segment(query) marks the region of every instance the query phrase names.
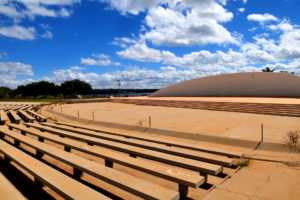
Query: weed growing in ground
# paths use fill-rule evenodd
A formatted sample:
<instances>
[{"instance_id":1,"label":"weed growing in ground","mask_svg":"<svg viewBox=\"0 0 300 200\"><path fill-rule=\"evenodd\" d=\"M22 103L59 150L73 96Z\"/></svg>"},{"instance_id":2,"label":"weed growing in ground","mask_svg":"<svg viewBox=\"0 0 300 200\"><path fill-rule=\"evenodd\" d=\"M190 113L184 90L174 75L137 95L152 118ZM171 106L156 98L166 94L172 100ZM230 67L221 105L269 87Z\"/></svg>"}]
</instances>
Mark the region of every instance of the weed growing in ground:
<instances>
[{"instance_id":1,"label":"weed growing in ground","mask_svg":"<svg viewBox=\"0 0 300 200\"><path fill-rule=\"evenodd\" d=\"M237 163L237 165L243 167L247 167L248 166L250 161L248 160L243 160L245 161L241 161Z\"/></svg>"},{"instance_id":2,"label":"weed growing in ground","mask_svg":"<svg viewBox=\"0 0 300 200\"><path fill-rule=\"evenodd\" d=\"M299 136L300 138L299 131L297 130L295 131L290 131L286 133L285 139L285 143L289 149L289 150L294 152L297 151L297 146L299 142Z\"/></svg>"}]
</instances>

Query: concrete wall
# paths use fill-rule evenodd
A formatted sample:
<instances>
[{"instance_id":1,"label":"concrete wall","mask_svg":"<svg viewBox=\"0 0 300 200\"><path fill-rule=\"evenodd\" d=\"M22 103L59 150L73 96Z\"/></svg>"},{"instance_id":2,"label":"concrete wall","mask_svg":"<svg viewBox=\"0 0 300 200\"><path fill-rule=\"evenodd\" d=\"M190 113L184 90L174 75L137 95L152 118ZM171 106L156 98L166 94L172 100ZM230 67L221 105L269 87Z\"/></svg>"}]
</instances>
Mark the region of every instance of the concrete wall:
<instances>
[{"instance_id":1,"label":"concrete wall","mask_svg":"<svg viewBox=\"0 0 300 200\"><path fill-rule=\"evenodd\" d=\"M152 94L151 97L176 97L189 96L193 97L200 96L242 96L265 97L300 97L300 77L291 74L270 72L246 72L244 73L240 73L220 75L212 76L201 78L191 80L172 85L168 87L162 89Z\"/></svg>"}]
</instances>

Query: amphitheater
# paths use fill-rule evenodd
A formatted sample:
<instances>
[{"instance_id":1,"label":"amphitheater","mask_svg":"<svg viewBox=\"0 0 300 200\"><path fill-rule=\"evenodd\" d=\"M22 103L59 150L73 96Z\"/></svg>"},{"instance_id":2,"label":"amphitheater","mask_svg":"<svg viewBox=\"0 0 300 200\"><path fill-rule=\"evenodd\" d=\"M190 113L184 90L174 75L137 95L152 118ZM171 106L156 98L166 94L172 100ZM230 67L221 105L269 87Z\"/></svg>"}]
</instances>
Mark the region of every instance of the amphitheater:
<instances>
[{"instance_id":1,"label":"amphitheater","mask_svg":"<svg viewBox=\"0 0 300 200\"><path fill-rule=\"evenodd\" d=\"M84 100L76 100L60 104L45 105L29 103L1 103L0 150L0 199L203 199L207 200L224 199L300 199L300 157L297 149L293 151L286 146L286 132L299 130L300 118L299 77L293 75L280 73L239 73L201 78L179 83L162 89L148 97L136 97Z\"/></svg>"}]
</instances>

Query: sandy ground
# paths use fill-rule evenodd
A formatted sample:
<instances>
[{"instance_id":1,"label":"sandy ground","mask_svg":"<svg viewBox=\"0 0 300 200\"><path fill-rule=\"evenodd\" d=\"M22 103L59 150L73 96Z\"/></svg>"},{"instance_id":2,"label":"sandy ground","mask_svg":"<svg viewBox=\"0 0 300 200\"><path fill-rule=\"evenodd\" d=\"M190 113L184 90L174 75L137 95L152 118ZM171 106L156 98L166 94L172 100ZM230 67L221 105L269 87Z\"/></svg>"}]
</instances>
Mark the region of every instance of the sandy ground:
<instances>
[{"instance_id":1,"label":"sandy ground","mask_svg":"<svg viewBox=\"0 0 300 200\"><path fill-rule=\"evenodd\" d=\"M256 141L260 141L261 124L264 123L264 135L265 141L280 143L284 142L283 138L287 131L300 129L300 118L254 114L190 109L153 106L142 106L105 102L107 103L100 103L72 104L56 106L52 110L75 116L77 116L79 110L79 117L91 120L93 111L95 120L148 127L148 120L150 115L152 120L152 127L187 132L197 134L202 134L234 138L247 139ZM289 164L284 163L255 160L250 160L249 166L241 169L224 182L216 180L210 180L216 183L216 188L207 193L191 192L192 198L209 200L216 199L248 199L271 200L276 199L289 200L300 199L300 153L290 153L287 149L271 150L265 150L263 145L256 150L248 147L243 148L234 146L224 145L227 149L238 149L244 151L246 155L252 158L276 161L282 161L289 162ZM67 119L47 112L44 107L42 113L51 117L59 121L71 123L80 124L78 121ZM177 187L161 180L157 180L150 176L146 176L136 174L144 178L148 180L156 182L170 188L174 189ZM299 99L290 99L286 100L282 98L272 100L273 103L299 103ZM120 131L125 132L125 130L107 127L93 126L100 129L110 131ZM272 101L268 98L251 98L248 102L267 101ZM181 138L175 138L164 136L151 135L155 137L169 138L173 140L184 141L189 141ZM135 175L137 172L117 166L117 169ZM147 133L127 130L126 131L142 135ZM223 101L227 98L220 99L214 98L209 98L213 101ZM221 146L212 142L206 144L210 146ZM239 98L245 102L247 98ZM228 101L234 101L237 99L228 99ZM202 143L200 142L190 141L194 143Z\"/></svg>"},{"instance_id":2,"label":"sandy ground","mask_svg":"<svg viewBox=\"0 0 300 200\"><path fill-rule=\"evenodd\" d=\"M149 116L151 116L151 127L154 128L164 129L199 134L222 136L241 139L247 139L257 141L259 141L261 137L261 124L264 124L264 137L265 141L282 143L286 132L299 129L300 119L295 117L275 116L258 114L254 114L231 112L215 111L192 109L176 108L153 106L142 106L130 104L125 104L105 102L101 103L67 104L60 106L55 106L52 110L77 117L79 111L79 117L84 119L93 120L93 114L96 121L102 121L120 124L126 124L136 126L140 126L149 127Z\"/></svg>"}]
</instances>

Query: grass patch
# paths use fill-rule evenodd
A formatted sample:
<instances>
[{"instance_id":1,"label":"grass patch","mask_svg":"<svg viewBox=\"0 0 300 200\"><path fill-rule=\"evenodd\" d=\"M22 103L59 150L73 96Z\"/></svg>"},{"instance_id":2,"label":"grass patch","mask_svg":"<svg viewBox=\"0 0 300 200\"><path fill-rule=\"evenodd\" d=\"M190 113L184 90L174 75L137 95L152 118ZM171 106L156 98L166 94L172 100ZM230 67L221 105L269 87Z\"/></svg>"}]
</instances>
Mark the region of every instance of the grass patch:
<instances>
[{"instance_id":1,"label":"grass patch","mask_svg":"<svg viewBox=\"0 0 300 200\"><path fill-rule=\"evenodd\" d=\"M236 164L239 166L243 167L247 167L249 165L250 161L248 160L243 160L245 161L240 161Z\"/></svg>"}]
</instances>

